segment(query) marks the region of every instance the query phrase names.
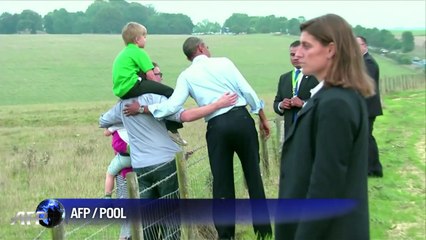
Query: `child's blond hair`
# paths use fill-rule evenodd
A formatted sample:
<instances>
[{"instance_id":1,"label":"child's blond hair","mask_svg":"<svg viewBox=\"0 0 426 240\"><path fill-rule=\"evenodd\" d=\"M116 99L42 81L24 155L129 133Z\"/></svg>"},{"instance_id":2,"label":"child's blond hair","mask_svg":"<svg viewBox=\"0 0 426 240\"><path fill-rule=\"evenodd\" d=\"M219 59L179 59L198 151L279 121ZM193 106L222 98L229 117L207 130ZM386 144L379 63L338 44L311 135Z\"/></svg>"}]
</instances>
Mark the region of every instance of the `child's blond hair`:
<instances>
[{"instance_id":1,"label":"child's blond hair","mask_svg":"<svg viewBox=\"0 0 426 240\"><path fill-rule=\"evenodd\" d=\"M134 43L137 37L146 36L147 32L147 30L145 26L136 22L129 22L123 27L122 32L122 37L124 41L125 45L127 45L130 43Z\"/></svg>"}]
</instances>

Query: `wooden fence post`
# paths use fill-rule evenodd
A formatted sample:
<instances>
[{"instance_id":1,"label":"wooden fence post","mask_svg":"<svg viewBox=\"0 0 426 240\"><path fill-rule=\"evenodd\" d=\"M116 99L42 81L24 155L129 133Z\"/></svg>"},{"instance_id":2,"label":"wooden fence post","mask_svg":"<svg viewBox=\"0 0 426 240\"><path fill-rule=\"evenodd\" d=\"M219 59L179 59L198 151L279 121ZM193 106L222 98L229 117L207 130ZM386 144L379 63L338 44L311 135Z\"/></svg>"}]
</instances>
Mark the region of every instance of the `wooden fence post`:
<instances>
[{"instance_id":1,"label":"wooden fence post","mask_svg":"<svg viewBox=\"0 0 426 240\"><path fill-rule=\"evenodd\" d=\"M178 152L176 155L176 164L178 180L180 197L182 199L188 199L189 197L188 185L187 178L187 168L186 163L187 159L184 156L183 152ZM186 239L188 240L195 239L193 229L191 224L184 224L182 228L182 239ZM181 216L185 219L188 219L188 216ZM180 212L185 214L185 211Z\"/></svg>"},{"instance_id":2,"label":"wooden fence post","mask_svg":"<svg viewBox=\"0 0 426 240\"><path fill-rule=\"evenodd\" d=\"M393 86L392 92L395 92L401 90L398 88L400 88L399 84L401 80L401 76L393 78L393 82L394 88Z\"/></svg>"},{"instance_id":3,"label":"wooden fence post","mask_svg":"<svg viewBox=\"0 0 426 240\"><path fill-rule=\"evenodd\" d=\"M269 164L269 158L267 144L267 139L265 139L265 137L261 135L259 135L260 143L261 143L260 145L261 149L260 147L263 168L263 172L264 172L267 178L269 178L270 173Z\"/></svg>"},{"instance_id":4,"label":"wooden fence post","mask_svg":"<svg viewBox=\"0 0 426 240\"><path fill-rule=\"evenodd\" d=\"M380 79L380 86L381 84L380 90L380 94L383 95L387 93L388 91L388 78L383 78L385 79Z\"/></svg>"},{"instance_id":5,"label":"wooden fence post","mask_svg":"<svg viewBox=\"0 0 426 240\"><path fill-rule=\"evenodd\" d=\"M405 75L403 77L403 83L402 81L403 85L403 90L407 90L408 89L407 85L408 81L408 77L409 76Z\"/></svg>"},{"instance_id":6,"label":"wooden fence post","mask_svg":"<svg viewBox=\"0 0 426 240\"><path fill-rule=\"evenodd\" d=\"M276 159L278 163L280 160L282 147L283 129L283 125L282 116L278 116L275 118L276 132L276 150L275 148L277 158Z\"/></svg>"},{"instance_id":7,"label":"wooden fence post","mask_svg":"<svg viewBox=\"0 0 426 240\"><path fill-rule=\"evenodd\" d=\"M186 160L184 156L183 152L178 152L176 155L176 164L177 172L179 187L180 198L185 199L189 198L189 194L188 187L186 169Z\"/></svg>"},{"instance_id":8,"label":"wooden fence post","mask_svg":"<svg viewBox=\"0 0 426 240\"><path fill-rule=\"evenodd\" d=\"M388 77L381 79L381 86L380 90L383 95L396 92L417 89L424 88L425 84L424 76L420 75L402 75L398 76Z\"/></svg>"},{"instance_id":9,"label":"wooden fence post","mask_svg":"<svg viewBox=\"0 0 426 240\"><path fill-rule=\"evenodd\" d=\"M395 81L396 77L392 77L391 76L390 81L391 79L390 84L391 82L390 87L390 92L393 92L395 89Z\"/></svg>"},{"instance_id":10,"label":"wooden fence post","mask_svg":"<svg viewBox=\"0 0 426 240\"><path fill-rule=\"evenodd\" d=\"M392 87L391 83L391 79L389 76L387 79L387 92L385 93L387 93L391 92L391 88L392 90L391 85Z\"/></svg>"},{"instance_id":11,"label":"wooden fence post","mask_svg":"<svg viewBox=\"0 0 426 240\"><path fill-rule=\"evenodd\" d=\"M51 235L53 240L65 240L65 233L64 222L63 220L60 224L53 228L52 227Z\"/></svg>"},{"instance_id":12,"label":"wooden fence post","mask_svg":"<svg viewBox=\"0 0 426 240\"><path fill-rule=\"evenodd\" d=\"M272 140L272 148L274 156L274 157L275 162L278 158L278 154L277 156L278 152L278 149L276 139L277 138L273 139Z\"/></svg>"},{"instance_id":13,"label":"wooden fence post","mask_svg":"<svg viewBox=\"0 0 426 240\"><path fill-rule=\"evenodd\" d=\"M137 180L137 176L135 172L129 172L131 173L127 173L126 178L128 193L129 198L134 199L138 199L140 198L139 191L139 185ZM137 210L135 219L130 222L131 231L133 240L143 240L142 227L140 212L141 211Z\"/></svg>"}]
</instances>

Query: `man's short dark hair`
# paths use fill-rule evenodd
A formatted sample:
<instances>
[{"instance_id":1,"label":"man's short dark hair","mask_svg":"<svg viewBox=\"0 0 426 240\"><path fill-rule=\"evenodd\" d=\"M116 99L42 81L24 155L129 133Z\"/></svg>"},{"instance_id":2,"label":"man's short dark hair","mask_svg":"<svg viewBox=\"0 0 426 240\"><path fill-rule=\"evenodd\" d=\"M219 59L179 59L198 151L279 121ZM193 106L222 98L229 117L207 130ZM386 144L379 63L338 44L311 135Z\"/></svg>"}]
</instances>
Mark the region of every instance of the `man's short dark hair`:
<instances>
[{"instance_id":1,"label":"man's short dark hair","mask_svg":"<svg viewBox=\"0 0 426 240\"><path fill-rule=\"evenodd\" d=\"M298 40L294 41L294 42L290 44L290 48L299 46L300 44L300 42L301 41Z\"/></svg>"},{"instance_id":2,"label":"man's short dark hair","mask_svg":"<svg viewBox=\"0 0 426 240\"><path fill-rule=\"evenodd\" d=\"M198 46L203 43L203 40L197 37L188 37L183 44L183 51L186 56L189 59L187 60L192 60L196 51Z\"/></svg>"},{"instance_id":3,"label":"man's short dark hair","mask_svg":"<svg viewBox=\"0 0 426 240\"><path fill-rule=\"evenodd\" d=\"M356 36L359 38L366 44L364 45L368 45L366 38L362 36Z\"/></svg>"}]
</instances>

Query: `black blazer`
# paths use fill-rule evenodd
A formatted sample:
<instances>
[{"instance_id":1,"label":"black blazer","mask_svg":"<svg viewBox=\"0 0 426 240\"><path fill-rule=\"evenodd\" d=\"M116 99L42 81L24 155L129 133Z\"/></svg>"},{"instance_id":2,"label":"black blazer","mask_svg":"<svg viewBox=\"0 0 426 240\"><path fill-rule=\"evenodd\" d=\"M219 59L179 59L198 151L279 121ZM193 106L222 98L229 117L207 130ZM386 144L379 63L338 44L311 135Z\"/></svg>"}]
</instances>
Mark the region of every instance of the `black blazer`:
<instances>
[{"instance_id":1,"label":"black blazer","mask_svg":"<svg viewBox=\"0 0 426 240\"><path fill-rule=\"evenodd\" d=\"M276 224L276 240L293 239L362 240L369 239L368 187L366 177L368 153L368 119L364 98L353 90L336 87L327 88L323 87L318 93L314 95L298 113L298 117L288 133L283 146L280 170L279 198L286 199L300 199L333 198L353 199L357 201L355 209L344 215L313 221L296 221L292 223Z\"/></svg>"},{"instance_id":2,"label":"black blazer","mask_svg":"<svg viewBox=\"0 0 426 240\"><path fill-rule=\"evenodd\" d=\"M284 110L283 113L278 110L278 106L281 101L285 98L293 98L292 77L293 70L280 76L278 87L273 106L275 112L280 115L284 115L284 125L285 133L287 133L290 127L293 122L293 114L298 112L301 108L293 108L289 110ZM318 84L318 80L313 76L304 75L299 87L298 96L301 100L307 101L310 97L310 90Z\"/></svg>"},{"instance_id":3,"label":"black blazer","mask_svg":"<svg viewBox=\"0 0 426 240\"><path fill-rule=\"evenodd\" d=\"M371 55L368 52L363 55L364 60L367 70L368 74L372 77L375 83L375 90L376 94L373 96L366 99L368 113L369 117L375 117L381 115L383 115L380 97L379 80L380 75L379 72L379 68L377 63Z\"/></svg>"}]
</instances>

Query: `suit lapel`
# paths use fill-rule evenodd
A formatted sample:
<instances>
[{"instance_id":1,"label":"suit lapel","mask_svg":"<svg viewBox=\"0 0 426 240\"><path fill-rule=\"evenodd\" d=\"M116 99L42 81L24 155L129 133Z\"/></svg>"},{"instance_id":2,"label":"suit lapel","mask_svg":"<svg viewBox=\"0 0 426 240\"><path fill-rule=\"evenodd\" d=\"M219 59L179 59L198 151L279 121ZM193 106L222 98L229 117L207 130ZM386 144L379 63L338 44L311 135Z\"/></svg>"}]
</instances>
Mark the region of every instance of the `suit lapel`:
<instances>
[{"instance_id":1,"label":"suit lapel","mask_svg":"<svg viewBox=\"0 0 426 240\"><path fill-rule=\"evenodd\" d=\"M309 99L299 112L297 114L297 118L299 118L313 108L316 102L316 98L312 98L314 99Z\"/></svg>"},{"instance_id":2,"label":"suit lapel","mask_svg":"<svg viewBox=\"0 0 426 240\"><path fill-rule=\"evenodd\" d=\"M314 107L316 103L315 99L310 99L305 105L297 114L296 120L294 121L289 130L289 132L285 138L285 142L290 138L291 138L294 133L300 118L308 112Z\"/></svg>"},{"instance_id":3,"label":"suit lapel","mask_svg":"<svg viewBox=\"0 0 426 240\"><path fill-rule=\"evenodd\" d=\"M289 74L287 75L285 81L283 82L287 84L283 86L283 90L285 98L291 98L292 96L292 74L291 74L293 72L289 72L291 73Z\"/></svg>"},{"instance_id":4,"label":"suit lapel","mask_svg":"<svg viewBox=\"0 0 426 240\"><path fill-rule=\"evenodd\" d=\"M303 77L303 79L300 84L299 89L299 95L302 99L306 99L310 98L310 93L309 91L314 87L313 85L313 81L317 81L317 80L312 78L312 76L307 75Z\"/></svg>"},{"instance_id":5,"label":"suit lapel","mask_svg":"<svg viewBox=\"0 0 426 240\"><path fill-rule=\"evenodd\" d=\"M285 138L285 142L292 137L294 133L296 130L299 120L316 106L318 102L318 98L324 88L323 88L317 92L311 99L310 98L298 113L297 112L297 117L295 121L292 125L289 130L289 132Z\"/></svg>"}]
</instances>

